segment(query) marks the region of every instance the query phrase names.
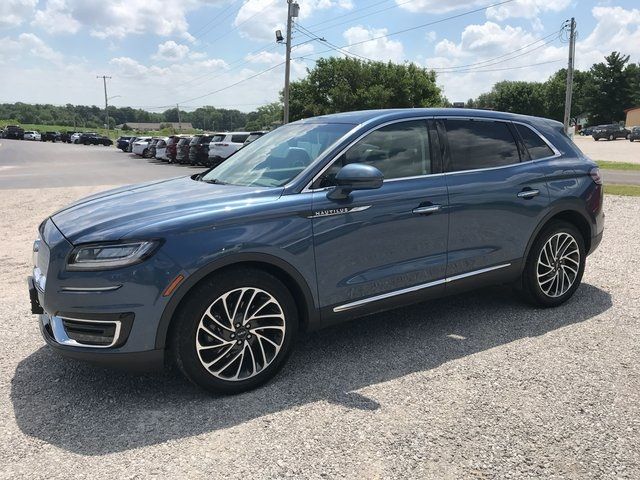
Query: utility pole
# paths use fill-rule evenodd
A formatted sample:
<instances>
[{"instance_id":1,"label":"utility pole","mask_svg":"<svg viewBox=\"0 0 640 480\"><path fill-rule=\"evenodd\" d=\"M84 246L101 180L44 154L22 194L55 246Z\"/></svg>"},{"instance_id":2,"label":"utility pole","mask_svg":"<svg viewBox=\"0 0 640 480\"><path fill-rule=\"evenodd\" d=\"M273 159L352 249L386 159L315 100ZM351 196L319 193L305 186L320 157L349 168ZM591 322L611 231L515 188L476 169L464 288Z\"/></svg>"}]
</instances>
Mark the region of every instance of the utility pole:
<instances>
[{"instance_id":1,"label":"utility pole","mask_svg":"<svg viewBox=\"0 0 640 480\"><path fill-rule=\"evenodd\" d=\"M292 0L287 0L288 7L287 14L286 50L285 69L284 100L284 114L283 123L286 124L289 122L289 95L290 73L291 51L291 42L293 18L298 17L299 9L299 5Z\"/></svg>"},{"instance_id":2,"label":"utility pole","mask_svg":"<svg viewBox=\"0 0 640 480\"><path fill-rule=\"evenodd\" d=\"M102 78L103 80L104 87L105 103L105 115L107 132L107 136L108 136L109 128L109 122L108 103L107 88L106 83L106 79L111 79L112 77L104 75L102 76L96 76L96 78Z\"/></svg>"},{"instance_id":3,"label":"utility pole","mask_svg":"<svg viewBox=\"0 0 640 480\"><path fill-rule=\"evenodd\" d=\"M572 17L570 21L570 31L569 52L566 85L565 107L564 118L564 124L565 134L569 132L571 113L572 94L575 53L575 45L576 31L575 33L576 24L575 19Z\"/></svg>"},{"instance_id":4,"label":"utility pole","mask_svg":"<svg viewBox=\"0 0 640 480\"><path fill-rule=\"evenodd\" d=\"M177 109L177 113L179 126L178 128L180 132L182 129L181 124L181 120L179 104L176 104Z\"/></svg>"}]
</instances>

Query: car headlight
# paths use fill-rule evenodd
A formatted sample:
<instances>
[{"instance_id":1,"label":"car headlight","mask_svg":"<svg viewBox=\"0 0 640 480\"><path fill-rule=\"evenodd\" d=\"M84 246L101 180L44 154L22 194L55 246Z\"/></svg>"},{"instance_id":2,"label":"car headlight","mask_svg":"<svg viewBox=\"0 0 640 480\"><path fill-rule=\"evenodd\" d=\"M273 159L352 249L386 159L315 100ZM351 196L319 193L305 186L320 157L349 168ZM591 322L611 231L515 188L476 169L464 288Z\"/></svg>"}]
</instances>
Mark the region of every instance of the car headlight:
<instances>
[{"instance_id":1,"label":"car headlight","mask_svg":"<svg viewBox=\"0 0 640 480\"><path fill-rule=\"evenodd\" d=\"M157 240L149 241L133 241L129 242L96 244L80 246L73 250L69 258L67 265L67 270L103 270L119 268L139 263L150 257L157 250L161 242Z\"/></svg>"}]
</instances>

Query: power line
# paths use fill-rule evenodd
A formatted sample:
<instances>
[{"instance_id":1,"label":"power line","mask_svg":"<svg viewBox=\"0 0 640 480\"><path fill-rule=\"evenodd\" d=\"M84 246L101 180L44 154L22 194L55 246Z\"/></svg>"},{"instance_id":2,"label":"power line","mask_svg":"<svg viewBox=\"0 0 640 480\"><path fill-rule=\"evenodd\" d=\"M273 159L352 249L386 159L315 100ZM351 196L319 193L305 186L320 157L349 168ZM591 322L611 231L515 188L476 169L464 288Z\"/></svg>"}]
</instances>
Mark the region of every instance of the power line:
<instances>
[{"instance_id":1,"label":"power line","mask_svg":"<svg viewBox=\"0 0 640 480\"><path fill-rule=\"evenodd\" d=\"M386 34L377 36L369 39L364 40L340 47L340 48L351 47L388 37L394 36L411 31L441 23L454 19L459 18L486 10L490 8L510 3L516 0L503 0L503 1L495 3L489 5L464 12L433 21L411 27Z\"/></svg>"},{"instance_id":2,"label":"power line","mask_svg":"<svg viewBox=\"0 0 640 480\"><path fill-rule=\"evenodd\" d=\"M321 28L321 31L325 30L329 30L334 28L360 19L369 17L401 6L416 1L414 0L405 0L404 2L400 2L382 9L363 15L346 20ZM331 22L337 19L332 19L321 22L310 26L314 28L319 25ZM380 2L370 6L359 10L367 9L379 4L386 3L386 2ZM344 14L341 18L348 16L350 14ZM352 15L355 12L351 12Z\"/></svg>"},{"instance_id":3,"label":"power line","mask_svg":"<svg viewBox=\"0 0 640 480\"><path fill-rule=\"evenodd\" d=\"M195 32L197 35L194 36L195 40L200 38L211 30L211 28L203 32L206 28L208 26L216 20L221 17L221 15L229 10L232 6L236 4L240 0L235 0L228 5L212 18L208 21ZM229 16L232 14L230 13L226 15L220 20L230 17ZM201 31L203 33L197 33Z\"/></svg>"},{"instance_id":4,"label":"power line","mask_svg":"<svg viewBox=\"0 0 640 480\"><path fill-rule=\"evenodd\" d=\"M330 42L324 38L318 37L317 35L298 23L294 26L298 31L312 40L318 41L331 47L330 50L336 51L343 54L347 56L351 56L360 58L364 60L371 61L373 62L374 60L362 55L358 54L345 50Z\"/></svg>"}]
</instances>

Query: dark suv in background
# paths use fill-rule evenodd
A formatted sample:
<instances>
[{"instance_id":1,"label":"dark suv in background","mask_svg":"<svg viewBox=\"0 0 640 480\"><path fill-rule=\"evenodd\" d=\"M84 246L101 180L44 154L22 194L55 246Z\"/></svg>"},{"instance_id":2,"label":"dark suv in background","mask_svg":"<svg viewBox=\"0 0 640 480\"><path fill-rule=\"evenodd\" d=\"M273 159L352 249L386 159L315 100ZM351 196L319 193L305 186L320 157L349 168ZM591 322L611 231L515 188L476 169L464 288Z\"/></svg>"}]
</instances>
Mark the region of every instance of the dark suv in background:
<instances>
[{"instance_id":1,"label":"dark suv in background","mask_svg":"<svg viewBox=\"0 0 640 480\"><path fill-rule=\"evenodd\" d=\"M628 138L632 142L636 141L636 140L640 141L640 126L635 126L637 127L633 127Z\"/></svg>"},{"instance_id":2,"label":"dark suv in background","mask_svg":"<svg viewBox=\"0 0 640 480\"><path fill-rule=\"evenodd\" d=\"M620 138L629 139L630 131L623 127L619 125L612 124L610 125L604 125L598 126L593 128L592 136L596 142L601 139L605 139L611 141Z\"/></svg>"},{"instance_id":3,"label":"dark suv in background","mask_svg":"<svg viewBox=\"0 0 640 480\"><path fill-rule=\"evenodd\" d=\"M209 148L212 137L211 133L210 134L197 135L193 136L189 144L189 162L193 165L207 165Z\"/></svg>"},{"instance_id":4,"label":"dark suv in background","mask_svg":"<svg viewBox=\"0 0 640 480\"><path fill-rule=\"evenodd\" d=\"M311 118L282 126L242 148L220 165L204 173L98 193L58 211L41 223L34 247L34 270L29 280L32 312L40 314L40 328L47 343L62 355L131 367L149 367L171 359L191 381L214 392L235 393L256 387L274 376L289 356L299 332L313 330L364 315L489 285L512 284L537 308L558 307L568 300L580 285L587 257L601 242L604 225L602 180L596 163L584 156L565 134L561 123L545 119L483 110L417 108L343 113Z\"/></svg>"},{"instance_id":5,"label":"dark suv in background","mask_svg":"<svg viewBox=\"0 0 640 480\"><path fill-rule=\"evenodd\" d=\"M178 142L176 146L176 162L180 164L187 164L190 162L189 157L190 147L190 143L193 137L182 137Z\"/></svg>"},{"instance_id":6,"label":"dark suv in background","mask_svg":"<svg viewBox=\"0 0 640 480\"><path fill-rule=\"evenodd\" d=\"M22 127L14 125L7 125L3 131L3 138L10 139L24 140L24 130Z\"/></svg>"}]
</instances>

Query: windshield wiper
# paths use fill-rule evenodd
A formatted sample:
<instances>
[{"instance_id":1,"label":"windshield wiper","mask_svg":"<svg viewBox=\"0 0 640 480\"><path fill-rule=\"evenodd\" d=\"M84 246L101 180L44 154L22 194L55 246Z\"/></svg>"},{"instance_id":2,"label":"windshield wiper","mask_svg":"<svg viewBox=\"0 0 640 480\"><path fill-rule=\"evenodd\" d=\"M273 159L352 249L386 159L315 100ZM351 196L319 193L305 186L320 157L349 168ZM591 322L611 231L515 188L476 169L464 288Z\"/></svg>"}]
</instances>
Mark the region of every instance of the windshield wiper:
<instances>
[{"instance_id":1,"label":"windshield wiper","mask_svg":"<svg viewBox=\"0 0 640 480\"><path fill-rule=\"evenodd\" d=\"M206 183L223 185L227 185L227 183L217 179L208 179L206 180L202 179L200 180Z\"/></svg>"}]
</instances>

